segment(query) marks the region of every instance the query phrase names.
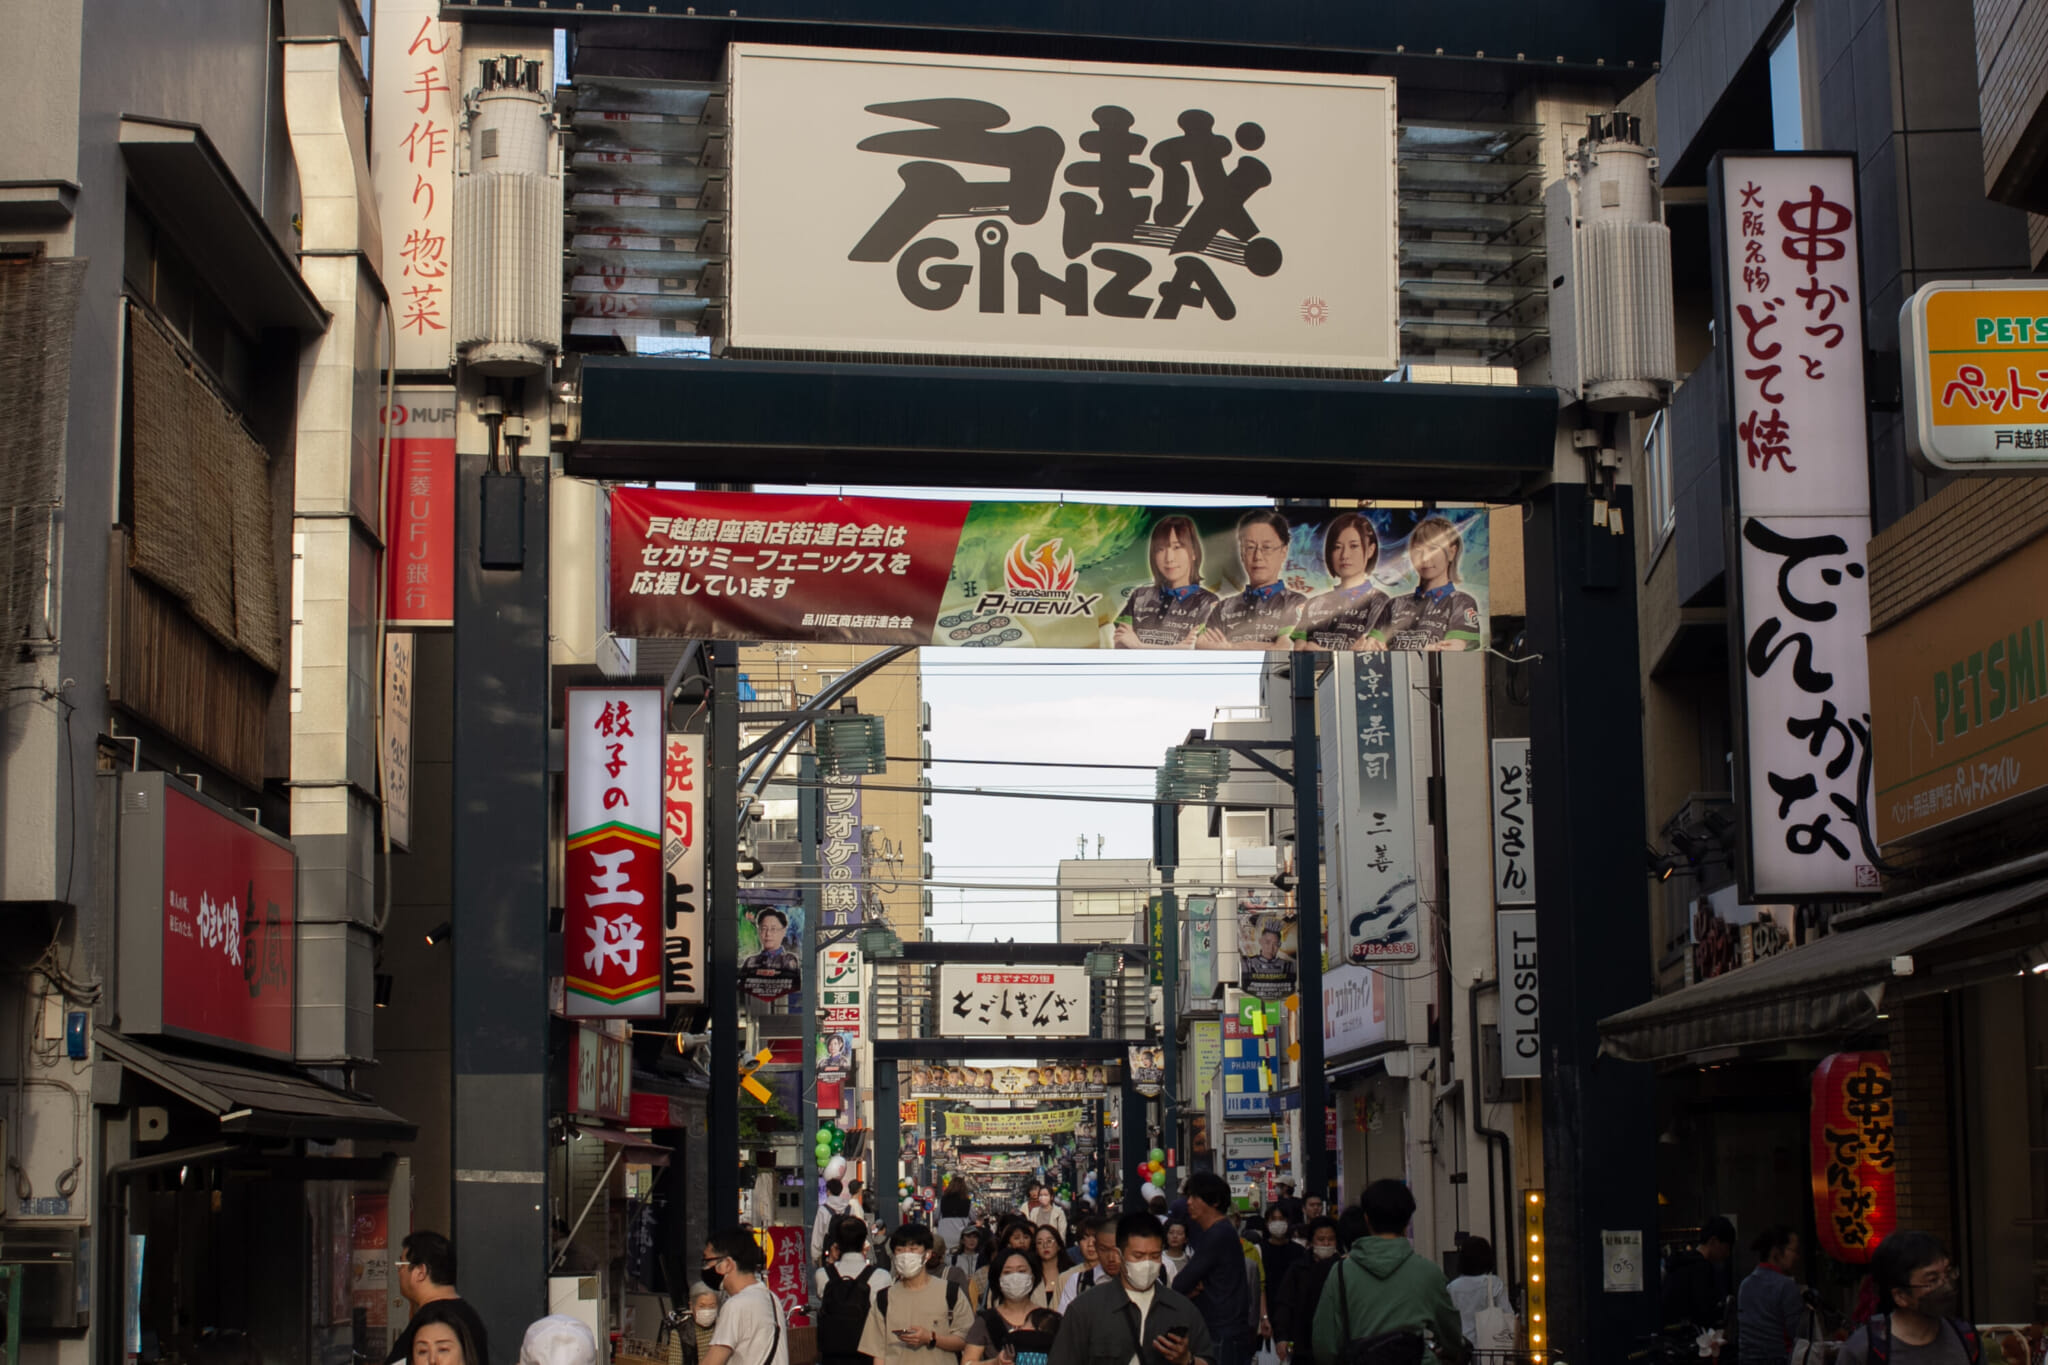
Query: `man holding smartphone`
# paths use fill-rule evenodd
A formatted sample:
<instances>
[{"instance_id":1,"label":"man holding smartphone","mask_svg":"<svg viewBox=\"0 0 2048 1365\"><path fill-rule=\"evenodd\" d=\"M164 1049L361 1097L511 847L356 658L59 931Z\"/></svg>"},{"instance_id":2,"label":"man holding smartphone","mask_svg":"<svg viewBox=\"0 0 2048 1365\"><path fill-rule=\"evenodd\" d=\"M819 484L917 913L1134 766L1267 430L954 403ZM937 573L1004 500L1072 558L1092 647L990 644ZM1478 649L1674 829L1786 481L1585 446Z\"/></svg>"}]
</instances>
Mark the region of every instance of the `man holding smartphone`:
<instances>
[{"instance_id":1,"label":"man holding smartphone","mask_svg":"<svg viewBox=\"0 0 2048 1365\"><path fill-rule=\"evenodd\" d=\"M1121 1275L1080 1293L1066 1313L1051 1348L1049 1365L1084 1365L1112 1361L1134 1365L1217 1365L1209 1331L1194 1303L1163 1282L1164 1233L1155 1217L1146 1212L1127 1213L1116 1225L1115 1244L1121 1259Z\"/></svg>"},{"instance_id":2,"label":"man holding smartphone","mask_svg":"<svg viewBox=\"0 0 2048 1365\"><path fill-rule=\"evenodd\" d=\"M905 1224L889 1236L893 1283L875 1292L859 1348L860 1354L871 1357L878 1365L952 1365L966 1345L965 1337L974 1313L967 1294L958 1284L929 1274L928 1260L937 1243L930 1230L919 1224Z\"/></svg>"}]
</instances>

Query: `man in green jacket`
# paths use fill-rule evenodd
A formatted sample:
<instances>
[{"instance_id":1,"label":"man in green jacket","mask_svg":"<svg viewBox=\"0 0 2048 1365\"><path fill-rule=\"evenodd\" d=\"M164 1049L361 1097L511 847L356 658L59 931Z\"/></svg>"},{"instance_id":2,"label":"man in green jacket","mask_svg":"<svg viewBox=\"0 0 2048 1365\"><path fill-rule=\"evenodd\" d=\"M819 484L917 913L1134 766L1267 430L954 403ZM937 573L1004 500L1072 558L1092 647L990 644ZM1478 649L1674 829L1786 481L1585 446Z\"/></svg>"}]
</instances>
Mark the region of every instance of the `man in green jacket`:
<instances>
[{"instance_id":1,"label":"man in green jacket","mask_svg":"<svg viewBox=\"0 0 2048 1365\"><path fill-rule=\"evenodd\" d=\"M1424 1365L1454 1365L1468 1356L1471 1348L1461 1335L1461 1317L1449 1297L1442 1269L1415 1253L1404 1233L1417 1207L1405 1183L1386 1178L1367 1187L1361 1203L1371 1234L1358 1239L1327 1280L1313 1319L1313 1343L1316 1365L1336 1365L1344 1346L1351 1341L1393 1332L1429 1333L1435 1353L1424 1351Z\"/></svg>"}]
</instances>

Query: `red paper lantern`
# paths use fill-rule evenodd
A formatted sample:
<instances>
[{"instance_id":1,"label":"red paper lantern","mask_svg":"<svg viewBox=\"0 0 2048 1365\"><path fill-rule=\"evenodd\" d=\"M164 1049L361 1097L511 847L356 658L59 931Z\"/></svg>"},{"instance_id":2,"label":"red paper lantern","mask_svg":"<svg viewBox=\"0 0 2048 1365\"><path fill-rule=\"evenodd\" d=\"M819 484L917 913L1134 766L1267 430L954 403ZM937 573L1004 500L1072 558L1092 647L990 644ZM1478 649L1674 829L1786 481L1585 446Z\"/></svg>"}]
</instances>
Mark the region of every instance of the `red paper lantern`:
<instances>
[{"instance_id":1,"label":"red paper lantern","mask_svg":"<svg viewBox=\"0 0 2048 1365\"><path fill-rule=\"evenodd\" d=\"M1878 1244L1896 1228L1893 1080L1887 1052L1841 1052L1824 1059L1813 1072L1810 1138L1812 1185L1821 1248L1834 1259L1851 1264L1869 1263Z\"/></svg>"}]
</instances>

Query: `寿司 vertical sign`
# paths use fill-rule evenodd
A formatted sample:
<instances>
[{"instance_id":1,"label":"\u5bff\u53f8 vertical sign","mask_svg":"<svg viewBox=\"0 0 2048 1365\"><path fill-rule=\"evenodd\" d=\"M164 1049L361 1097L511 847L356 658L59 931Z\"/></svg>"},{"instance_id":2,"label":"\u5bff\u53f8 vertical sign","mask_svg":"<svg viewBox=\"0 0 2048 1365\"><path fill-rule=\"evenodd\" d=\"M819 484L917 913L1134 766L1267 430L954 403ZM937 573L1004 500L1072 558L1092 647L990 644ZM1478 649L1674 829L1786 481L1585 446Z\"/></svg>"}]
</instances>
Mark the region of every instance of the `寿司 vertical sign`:
<instances>
[{"instance_id":1,"label":"\u5bff\u53f8 vertical sign","mask_svg":"<svg viewBox=\"0 0 2048 1365\"><path fill-rule=\"evenodd\" d=\"M663 694L660 688L587 687L566 689L566 833L564 875L565 1011L570 1017L657 1016L663 1010L662 822Z\"/></svg>"},{"instance_id":2,"label":"\u5bff\u53f8 vertical sign","mask_svg":"<svg viewBox=\"0 0 2048 1365\"><path fill-rule=\"evenodd\" d=\"M668 1005L700 1004L705 1000L704 971L704 911L706 890L702 816L704 736L678 733L666 736L663 769L663 810L662 861L664 876L663 954L664 962L664 999Z\"/></svg>"},{"instance_id":3,"label":"\u5bff\u53f8 vertical sign","mask_svg":"<svg viewBox=\"0 0 2048 1365\"><path fill-rule=\"evenodd\" d=\"M438 0L376 0L372 30L371 179L381 227L383 250L380 270L397 328L396 367L403 372L445 371L451 362L449 249L456 131L460 116L458 81L461 46L459 25L442 23Z\"/></svg>"},{"instance_id":4,"label":"\u5bff\u53f8 vertical sign","mask_svg":"<svg viewBox=\"0 0 2048 1365\"><path fill-rule=\"evenodd\" d=\"M1721 279L1719 334L1727 340L1738 562L1732 565L1731 657L1742 681L1742 739L1734 749L1747 829L1737 876L1744 901L1866 893L1878 890L1877 856L1870 830L1869 592L1864 560L1870 531L1857 185L1851 156L1788 153L1718 157L1713 174L1715 258Z\"/></svg>"}]
</instances>

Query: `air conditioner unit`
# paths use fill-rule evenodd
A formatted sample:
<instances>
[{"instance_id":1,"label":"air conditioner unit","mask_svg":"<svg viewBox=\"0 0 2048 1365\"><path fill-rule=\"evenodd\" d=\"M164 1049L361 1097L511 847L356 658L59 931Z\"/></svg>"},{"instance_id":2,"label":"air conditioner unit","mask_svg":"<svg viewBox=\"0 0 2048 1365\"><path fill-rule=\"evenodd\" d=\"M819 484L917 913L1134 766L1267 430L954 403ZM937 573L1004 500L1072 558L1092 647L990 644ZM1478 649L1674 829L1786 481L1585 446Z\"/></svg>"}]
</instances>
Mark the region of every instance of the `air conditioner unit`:
<instances>
[{"instance_id":1,"label":"air conditioner unit","mask_svg":"<svg viewBox=\"0 0 2048 1365\"><path fill-rule=\"evenodd\" d=\"M1618 112L1590 118L1588 132L1568 159L1567 176L1549 186L1545 196L1552 382L1566 402L1582 402L1595 411L1645 413L1667 406L1677 380L1669 232L1663 223L1655 152L1640 143L1640 118Z\"/></svg>"}]
</instances>

